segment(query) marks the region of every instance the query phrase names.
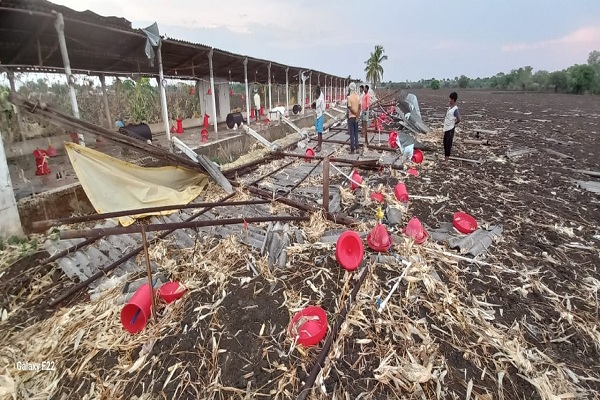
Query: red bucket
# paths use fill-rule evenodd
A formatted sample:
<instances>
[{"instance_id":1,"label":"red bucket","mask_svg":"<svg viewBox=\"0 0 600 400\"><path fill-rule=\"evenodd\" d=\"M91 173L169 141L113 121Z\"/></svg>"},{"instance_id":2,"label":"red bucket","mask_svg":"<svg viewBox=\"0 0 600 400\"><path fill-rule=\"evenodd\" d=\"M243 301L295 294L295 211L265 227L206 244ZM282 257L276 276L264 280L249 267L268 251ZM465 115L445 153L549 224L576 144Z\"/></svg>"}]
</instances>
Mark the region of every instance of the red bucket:
<instances>
[{"instance_id":1,"label":"red bucket","mask_svg":"<svg viewBox=\"0 0 600 400\"><path fill-rule=\"evenodd\" d=\"M404 183L399 183L395 186L394 191L394 193L397 200L401 202L408 202L409 200L409 196L406 187Z\"/></svg>"},{"instance_id":2,"label":"red bucket","mask_svg":"<svg viewBox=\"0 0 600 400\"><path fill-rule=\"evenodd\" d=\"M151 314L151 308L152 302L150 286L145 284L139 287L131 299L123 308L121 314L121 322L124 328L129 332L133 334L137 333L144 329L145 325Z\"/></svg>"},{"instance_id":3,"label":"red bucket","mask_svg":"<svg viewBox=\"0 0 600 400\"><path fill-rule=\"evenodd\" d=\"M336 245L336 259L343 268L349 271L353 271L357 269L363 260L364 254L364 248L362 240L356 232L352 231L345 231L338 239Z\"/></svg>"}]
</instances>

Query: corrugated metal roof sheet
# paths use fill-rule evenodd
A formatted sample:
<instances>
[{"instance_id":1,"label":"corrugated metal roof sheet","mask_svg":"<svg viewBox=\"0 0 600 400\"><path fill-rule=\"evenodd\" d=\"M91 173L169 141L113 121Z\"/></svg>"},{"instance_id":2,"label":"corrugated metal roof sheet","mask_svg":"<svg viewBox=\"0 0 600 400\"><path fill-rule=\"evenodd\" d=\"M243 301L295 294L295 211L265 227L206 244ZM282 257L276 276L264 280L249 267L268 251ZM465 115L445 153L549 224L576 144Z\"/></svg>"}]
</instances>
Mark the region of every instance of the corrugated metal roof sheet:
<instances>
[{"instance_id":1,"label":"corrugated metal roof sheet","mask_svg":"<svg viewBox=\"0 0 600 400\"><path fill-rule=\"evenodd\" d=\"M32 67L42 68L47 71L61 70L63 66L62 57L58 48L57 37L53 22L55 18L54 11L62 13L65 21L65 35L72 69L79 72L104 73L108 75L112 73L158 75L157 65L151 66L144 53L145 35L141 30L132 28L131 22L121 17L104 17L89 11L80 12L43 0L3 0L0 4L0 64L14 66L19 65L30 71ZM212 47L206 45L170 38L164 38L162 47L164 75L185 78L209 76L208 55ZM213 48L214 77L236 81L244 81L244 69L243 62L246 56L233 53L225 50ZM248 56L249 82L255 79L264 84L268 81L267 65L271 63L271 76L274 82L285 83L285 71L288 66L280 63ZM294 81L293 76L308 68L289 66L290 83ZM333 76L313 69L313 73L328 77Z\"/></svg>"}]
</instances>

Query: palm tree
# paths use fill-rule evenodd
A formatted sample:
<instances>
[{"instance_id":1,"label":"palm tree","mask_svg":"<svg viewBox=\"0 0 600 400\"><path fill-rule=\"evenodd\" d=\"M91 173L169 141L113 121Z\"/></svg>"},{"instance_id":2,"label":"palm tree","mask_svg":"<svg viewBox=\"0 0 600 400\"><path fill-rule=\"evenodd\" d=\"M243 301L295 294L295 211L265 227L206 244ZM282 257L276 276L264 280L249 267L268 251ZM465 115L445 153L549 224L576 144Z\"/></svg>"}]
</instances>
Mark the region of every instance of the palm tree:
<instances>
[{"instance_id":1,"label":"palm tree","mask_svg":"<svg viewBox=\"0 0 600 400\"><path fill-rule=\"evenodd\" d=\"M387 55L384 54L385 51L382 45L376 45L373 52L371 52L369 59L365 63L366 80L371 83L375 90L377 84L381 82L383 75L383 71L382 62L388 59Z\"/></svg>"}]
</instances>

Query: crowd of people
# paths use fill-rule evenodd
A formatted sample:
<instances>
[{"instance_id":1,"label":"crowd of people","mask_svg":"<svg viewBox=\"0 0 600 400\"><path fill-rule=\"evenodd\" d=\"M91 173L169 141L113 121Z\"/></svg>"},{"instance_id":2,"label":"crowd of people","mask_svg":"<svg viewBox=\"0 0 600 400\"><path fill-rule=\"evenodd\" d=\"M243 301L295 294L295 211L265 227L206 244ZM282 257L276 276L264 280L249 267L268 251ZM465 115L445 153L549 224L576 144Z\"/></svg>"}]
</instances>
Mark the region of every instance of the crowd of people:
<instances>
[{"instance_id":1,"label":"crowd of people","mask_svg":"<svg viewBox=\"0 0 600 400\"><path fill-rule=\"evenodd\" d=\"M368 131L371 102L370 87L367 85L360 85L357 93L357 88L356 83L352 82L348 87L347 96L347 107L346 116L350 141L350 154L354 154L358 151L359 121L361 126L361 131L364 137L364 147L368 146ZM443 128L444 134L443 141L445 161L449 161L452 147L455 130L455 126L460 123L460 115L456 104L458 97L457 92L452 92L449 96L449 106L447 109L443 124ZM315 127L318 137L318 143L314 151L321 152L324 117L326 107L324 97L319 86L316 86L316 101L311 107L316 110L316 118Z\"/></svg>"}]
</instances>

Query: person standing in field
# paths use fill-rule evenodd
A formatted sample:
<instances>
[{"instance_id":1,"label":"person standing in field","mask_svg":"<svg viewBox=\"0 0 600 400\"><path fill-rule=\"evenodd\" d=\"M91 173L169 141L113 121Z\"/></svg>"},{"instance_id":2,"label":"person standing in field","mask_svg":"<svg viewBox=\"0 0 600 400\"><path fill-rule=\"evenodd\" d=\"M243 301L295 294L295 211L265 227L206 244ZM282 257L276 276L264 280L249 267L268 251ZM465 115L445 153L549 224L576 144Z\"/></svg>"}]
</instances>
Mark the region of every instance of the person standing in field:
<instances>
[{"instance_id":1,"label":"person standing in field","mask_svg":"<svg viewBox=\"0 0 600 400\"><path fill-rule=\"evenodd\" d=\"M350 137L351 154L354 154L358 149L358 121L360 109L360 100L358 95L356 92L356 85L353 81L350 85L350 94L348 97L348 126Z\"/></svg>"},{"instance_id":2,"label":"person standing in field","mask_svg":"<svg viewBox=\"0 0 600 400\"><path fill-rule=\"evenodd\" d=\"M362 126L362 130L365 140L364 142L365 148L368 144L368 132L367 132L369 120L368 121L369 113L370 101L369 86L365 84L364 89L364 94L361 101Z\"/></svg>"},{"instance_id":3,"label":"person standing in field","mask_svg":"<svg viewBox=\"0 0 600 400\"><path fill-rule=\"evenodd\" d=\"M444 134L443 142L444 146L445 157L445 161L449 161L450 156L452 147L455 130L455 126L460 123L460 116L458 108L456 104L458 96L456 92L452 92L449 96L449 106L446 113L443 126Z\"/></svg>"},{"instance_id":4,"label":"person standing in field","mask_svg":"<svg viewBox=\"0 0 600 400\"><path fill-rule=\"evenodd\" d=\"M256 121L260 120L260 96L258 92L258 89L255 88L254 91L254 101L255 115L255 119Z\"/></svg>"},{"instance_id":5,"label":"person standing in field","mask_svg":"<svg viewBox=\"0 0 600 400\"><path fill-rule=\"evenodd\" d=\"M315 149L316 153L321 151L322 141L323 128L324 122L325 102L323 93L321 91L320 86L316 86L316 96L317 98L315 103L316 119L315 123L315 127L318 137L318 143Z\"/></svg>"}]
</instances>

